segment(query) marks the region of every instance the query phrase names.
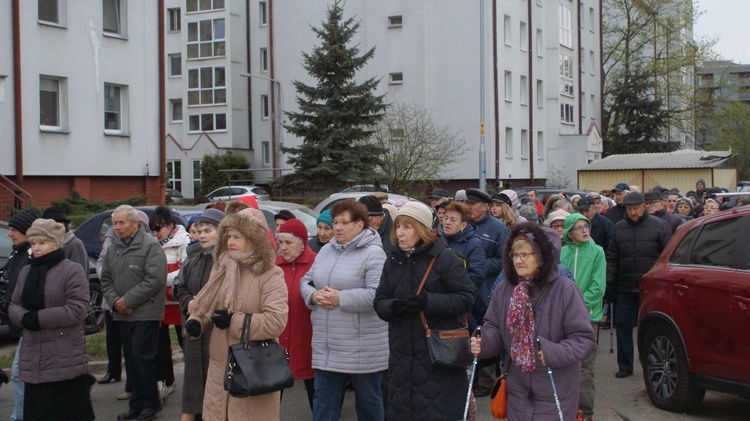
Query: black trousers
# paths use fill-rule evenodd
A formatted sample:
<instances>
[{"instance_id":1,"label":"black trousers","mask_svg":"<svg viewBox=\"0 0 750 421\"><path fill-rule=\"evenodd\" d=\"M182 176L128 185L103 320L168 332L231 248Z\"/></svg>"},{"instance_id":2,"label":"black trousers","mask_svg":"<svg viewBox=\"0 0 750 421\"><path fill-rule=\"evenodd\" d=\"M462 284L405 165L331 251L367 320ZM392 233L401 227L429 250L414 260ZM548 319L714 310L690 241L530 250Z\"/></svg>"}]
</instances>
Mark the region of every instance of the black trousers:
<instances>
[{"instance_id":1,"label":"black trousers","mask_svg":"<svg viewBox=\"0 0 750 421\"><path fill-rule=\"evenodd\" d=\"M119 323L113 320L111 311L105 311L106 341L106 347L108 358L108 363L107 372L118 378L121 377L122 371L122 344Z\"/></svg>"},{"instance_id":2,"label":"black trousers","mask_svg":"<svg viewBox=\"0 0 750 421\"><path fill-rule=\"evenodd\" d=\"M132 380L132 395L129 405L130 410L140 411L147 408L159 408L159 394L157 388L157 379L156 362L159 340L159 321L143 321L129 322L119 321L125 361L127 377Z\"/></svg>"}]
</instances>

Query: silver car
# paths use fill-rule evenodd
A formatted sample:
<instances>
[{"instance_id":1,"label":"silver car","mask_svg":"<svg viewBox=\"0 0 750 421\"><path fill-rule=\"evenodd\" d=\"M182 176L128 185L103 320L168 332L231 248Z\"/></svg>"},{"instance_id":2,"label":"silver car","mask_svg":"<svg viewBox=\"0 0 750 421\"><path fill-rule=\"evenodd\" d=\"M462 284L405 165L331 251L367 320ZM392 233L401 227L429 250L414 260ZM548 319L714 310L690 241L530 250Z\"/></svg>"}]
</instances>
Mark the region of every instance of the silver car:
<instances>
[{"instance_id":1,"label":"silver car","mask_svg":"<svg viewBox=\"0 0 750 421\"><path fill-rule=\"evenodd\" d=\"M238 185L236 186L225 186L218 188L210 193L206 196L210 201L215 202L222 200L227 201L237 199L244 196L255 196L256 200L262 200L266 201L270 200L270 195L263 187L242 185Z\"/></svg>"}]
</instances>

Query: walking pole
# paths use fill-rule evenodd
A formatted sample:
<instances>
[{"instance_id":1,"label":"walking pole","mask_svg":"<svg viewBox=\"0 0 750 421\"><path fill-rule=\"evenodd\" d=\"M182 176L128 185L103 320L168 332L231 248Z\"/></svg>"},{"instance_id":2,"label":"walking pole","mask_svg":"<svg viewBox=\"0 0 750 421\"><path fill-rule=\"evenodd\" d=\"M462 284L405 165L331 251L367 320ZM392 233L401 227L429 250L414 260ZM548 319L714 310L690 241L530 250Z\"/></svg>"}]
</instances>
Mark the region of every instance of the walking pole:
<instances>
[{"instance_id":1,"label":"walking pole","mask_svg":"<svg viewBox=\"0 0 750 421\"><path fill-rule=\"evenodd\" d=\"M474 356L472 366L467 393L463 419L463 421L467 421L469 407L471 395L472 387L475 375L476 365L477 367L478 356ZM477 337L481 337L481 332L480 334L481 327L479 326L475 329L474 336Z\"/></svg>"},{"instance_id":2,"label":"walking pole","mask_svg":"<svg viewBox=\"0 0 750 421\"><path fill-rule=\"evenodd\" d=\"M559 398L551 369L547 364L546 366L547 370L550 380L556 405L558 412L559 420L564 421L564 419ZM541 343L538 337L537 340L540 352L541 350Z\"/></svg>"},{"instance_id":3,"label":"walking pole","mask_svg":"<svg viewBox=\"0 0 750 421\"><path fill-rule=\"evenodd\" d=\"M610 354L614 354L613 345L613 334L614 336L613 329L613 321L614 319L613 304L611 301L609 304L610 308L610 312L609 316L610 320L610 351L609 349Z\"/></svg>"}]
</instances>

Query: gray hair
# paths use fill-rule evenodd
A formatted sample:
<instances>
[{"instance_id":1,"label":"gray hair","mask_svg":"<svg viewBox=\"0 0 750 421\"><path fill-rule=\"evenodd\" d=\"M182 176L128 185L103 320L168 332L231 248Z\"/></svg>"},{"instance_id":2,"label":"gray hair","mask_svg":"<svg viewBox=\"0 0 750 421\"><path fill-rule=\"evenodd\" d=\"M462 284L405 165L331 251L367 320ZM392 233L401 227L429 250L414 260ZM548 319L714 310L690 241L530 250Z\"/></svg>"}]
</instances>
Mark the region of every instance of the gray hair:
<instances>
[{"instance_id":1,"label":"gray hair","mask_svg":"<svg viewBox=\"0 0 750 421\"><path fill-rule=\"evenodd\" d=\"M128 221L133 222L139 221L138 218L138 214L136 209L129 205L119 205L113 212L113 216L115 213L122 212L126 212L126 216Z\"/></svg>"},{"instance_id":2,"label":"gray hair","mask_svg":"<svg viewBox=\"0 0 750 421\"><path fill-rule=\"evenodd\" d=\"M298 237L288 232L280 232L282 233L277 233L277 238L280 239L282 238L287 239L292 239L300 244L304 246L304 244L302 240Z\"/></svg>"}]
</instances>

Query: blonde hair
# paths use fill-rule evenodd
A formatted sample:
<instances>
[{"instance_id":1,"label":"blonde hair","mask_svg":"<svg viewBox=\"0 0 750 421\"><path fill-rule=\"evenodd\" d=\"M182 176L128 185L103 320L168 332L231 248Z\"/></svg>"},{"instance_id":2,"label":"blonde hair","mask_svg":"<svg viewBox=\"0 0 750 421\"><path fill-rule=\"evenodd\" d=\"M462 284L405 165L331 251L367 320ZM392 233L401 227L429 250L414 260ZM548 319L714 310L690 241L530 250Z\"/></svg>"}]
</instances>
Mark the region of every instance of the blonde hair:
<instances>
[{"instance_id":1,"label":"blonde hair","mask_svg":"<svg viewBox=\"0 0 750 421\"><path fill-rule=\"evenodd\" d=\"M500 218L497 219L501 220L506 225L508 229L512 229L517 224L515 213L507 203L501 201L500 205L503 211L503 212Z\"/></svg>"},{"instance_id":2,"label":"blonde hair","mask_svg":"<svg viewBox=\"0 0 750 421\"><path fill-rule=\"evenodd\" d=\"M50 236L43 235L39 234L35 234L26 238L26 241L30 244L32 244L36 242L50 242L58 246L61 246L61 242L57 239Z\"/></svg>"}]
</instances>

